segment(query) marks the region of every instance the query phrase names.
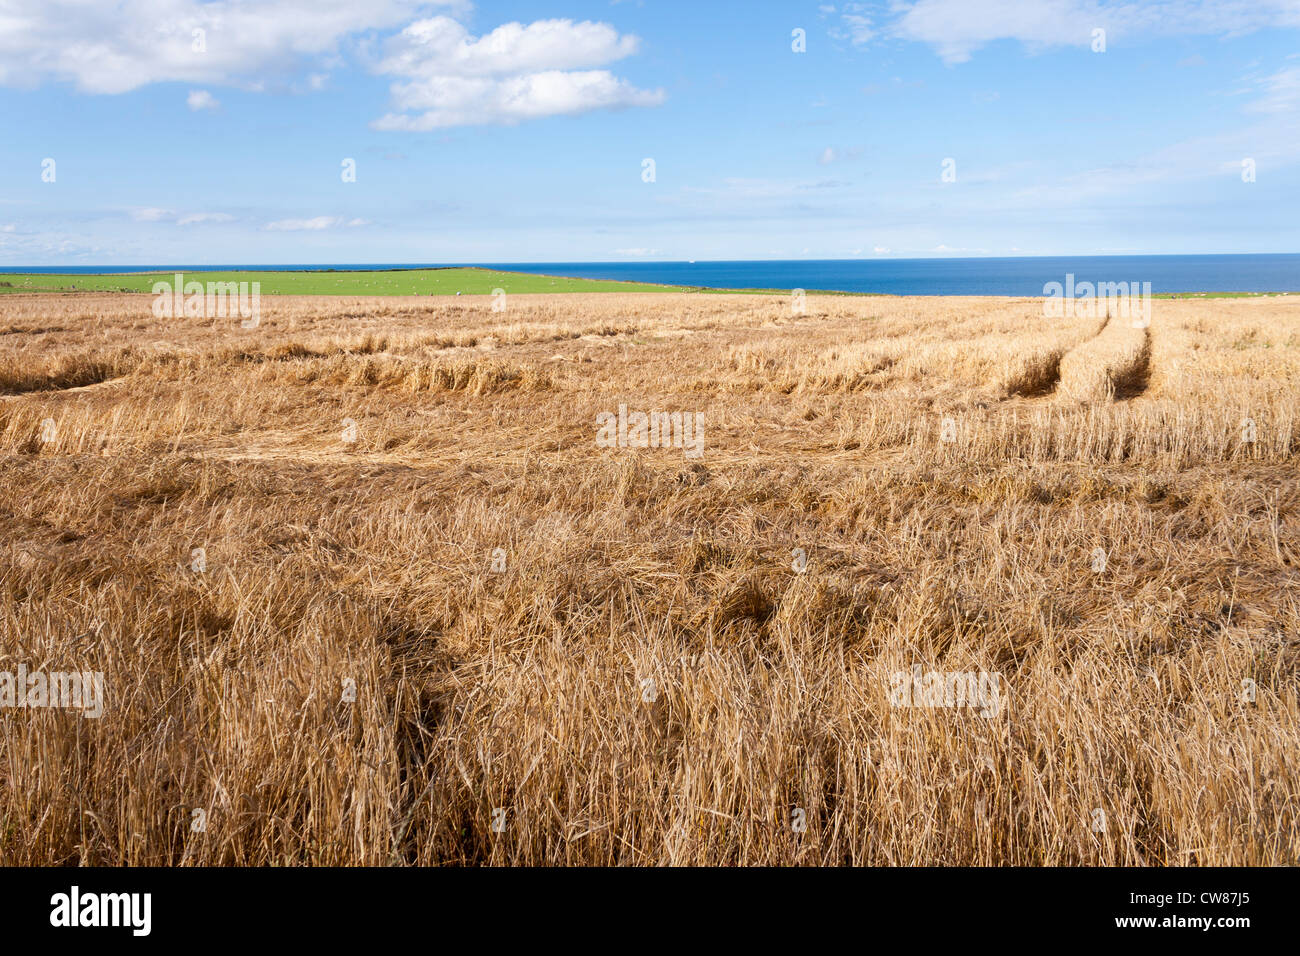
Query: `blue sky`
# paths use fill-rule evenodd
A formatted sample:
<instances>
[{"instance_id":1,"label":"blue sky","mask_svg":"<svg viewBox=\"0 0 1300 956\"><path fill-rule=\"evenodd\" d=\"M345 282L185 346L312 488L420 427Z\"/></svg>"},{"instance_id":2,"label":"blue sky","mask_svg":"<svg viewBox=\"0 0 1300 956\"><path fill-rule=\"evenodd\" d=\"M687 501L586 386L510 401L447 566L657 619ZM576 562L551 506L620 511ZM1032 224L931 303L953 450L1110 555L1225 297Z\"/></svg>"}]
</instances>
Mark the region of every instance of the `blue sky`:
<instances>
[{"instance_id":1,"label":"blue sky","mask_svg":"<svg viewBox=\"0 0 1300 956\"><path fill-rule=\"evenodd\" d=\"M0 0L0 265L369 262L440 262L1300 252L1300 0L1105 2L1101 0L936 0L846 4L659 0L417 3L406 0L128 0ZM343 182L343 160L355 159L356 182ZM806 52L793 50L795 29L805 31ZM54 159L54 182L41 179L45 159ZM1254 163L1254 182L1243 181L1243 160ZM654 160L654 182L642 177L647 158Z\"/></svg>"}]
</instances>

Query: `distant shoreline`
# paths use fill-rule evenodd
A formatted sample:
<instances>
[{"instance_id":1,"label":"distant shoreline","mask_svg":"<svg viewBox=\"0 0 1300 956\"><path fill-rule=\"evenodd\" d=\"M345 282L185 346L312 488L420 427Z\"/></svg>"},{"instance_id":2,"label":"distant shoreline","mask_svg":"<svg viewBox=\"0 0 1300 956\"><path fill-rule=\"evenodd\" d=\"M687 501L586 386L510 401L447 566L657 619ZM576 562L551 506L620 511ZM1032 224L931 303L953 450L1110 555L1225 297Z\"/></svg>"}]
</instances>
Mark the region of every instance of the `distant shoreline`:
<instances>
[{"instance_id":1,"label":"distant shoreline","mask_svg":"<svg viewBox=\"0 0 1300 956\"><path fill-rule=\"evenodd\" d=\"M210 281L258 281L265 295L452 295L596 292L672 292L786 294L799 288L810 294L917 296L965 296L1035 298L1047 295L1047 286L1073 276L1078 282L1148 284L1154 296L1238 297L1300 293L1300 254L1232 254L1228 255L827 260L722 260L687 262L631 262L517 263L488 265L316 264L267 266L233 265L26 267L0 273L0 293L35 292L150 292L155 281L169 281L178 273Z\"/></svg>"}]
</instances>

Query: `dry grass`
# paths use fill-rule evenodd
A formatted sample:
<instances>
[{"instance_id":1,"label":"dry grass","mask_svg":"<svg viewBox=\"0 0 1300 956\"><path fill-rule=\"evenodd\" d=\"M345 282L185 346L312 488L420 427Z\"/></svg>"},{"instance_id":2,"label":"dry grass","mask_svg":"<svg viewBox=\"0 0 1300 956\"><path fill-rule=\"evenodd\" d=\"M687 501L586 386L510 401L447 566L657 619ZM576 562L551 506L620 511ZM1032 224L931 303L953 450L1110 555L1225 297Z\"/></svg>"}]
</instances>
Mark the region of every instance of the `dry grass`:
<instances>
[{"instance_id":1,"label":"dry grass","mask_svg":"<svg viewBox=\"0 0 1300 956\"><path fill-rule=\"evenodd\" d=\"M742 296L514 296L501 314L485 299L266 299L260 328L243 331L236 320L154 320L146 296L0 297L0 668L103 671L108 703L98 720L64 710L0 710L0 859L11 864L1274 864L1299 862L1300 664L1300 304L1290 299L1157 302L1150 330L1086 319L1044 319L1038 300L813 298L797 317L784 299ZM919 664L926 670L998 673L1006 701L999 715L890 706L891 675ZM705 454L597 447L595 416L618 408L702 413Z\"/></svg>"}]
</instances>

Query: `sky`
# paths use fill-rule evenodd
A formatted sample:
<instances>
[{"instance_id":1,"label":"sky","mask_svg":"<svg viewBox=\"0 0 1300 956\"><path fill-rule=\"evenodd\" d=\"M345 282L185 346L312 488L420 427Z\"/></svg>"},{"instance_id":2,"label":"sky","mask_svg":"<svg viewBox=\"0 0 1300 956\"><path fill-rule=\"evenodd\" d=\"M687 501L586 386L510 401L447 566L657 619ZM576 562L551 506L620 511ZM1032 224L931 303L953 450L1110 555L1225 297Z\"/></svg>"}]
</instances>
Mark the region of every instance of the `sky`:
<instances>
[{"instance_id":1,"label":"sky","mask_svg":"<svg viewBox=\"0 0 1300 956\"><path fill-rule=\"evenodd\" d=\"M550 0L486 3L386 0L0 0L0 266L169 264L438 263L1300 252L1300 0L930 0L838 3L708 0Z\"/></svg>"}]
</instances>

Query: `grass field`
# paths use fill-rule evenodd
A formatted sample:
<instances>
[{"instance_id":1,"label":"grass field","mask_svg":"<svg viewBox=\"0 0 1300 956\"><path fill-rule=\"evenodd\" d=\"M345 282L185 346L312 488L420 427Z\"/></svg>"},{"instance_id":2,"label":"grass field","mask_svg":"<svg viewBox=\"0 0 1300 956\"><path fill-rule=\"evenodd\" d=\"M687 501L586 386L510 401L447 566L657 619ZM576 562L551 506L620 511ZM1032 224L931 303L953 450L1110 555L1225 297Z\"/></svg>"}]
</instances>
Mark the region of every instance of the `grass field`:
<instances>
[{"instance_id":1,"label":"grass field","mask_svg":"<svg viewBox=\"0 0 1300 956\"><path fill-rule=\"evenodd\" d=\"M789 298L754 295L512 295L503 314L486 298L283 297L264 302L257 329L230 319L154 319L149 295L11 295L0 298L0 667L103 672L103 716L49 708L5 711L0 746L0 860L23 864L1092 864L1297 865L1300 856L1300 299L1157 301L1148 330L1104 317L1045 319L1040 299L808 296L806 314L792 314ZM597 423L620 409L698 415L700 447L606 447ZM895 692L914 667L929 674L996 676L994 706L903 706Z\"/></svg>"},{"instance_id":2,"label":"grass field","mask_svg":"<svg viewBox=\"0 0 1300 956\"><path fill-rule=\"evenodd\" d=\"M670 287L625 282L545 276L468 267L460 268L338 272L312 271L185 272L186 281L259 283L263 295L450 295L461 294L488 295L500 287L510 294L603 292L663 292ZM130 274L0 274L0 293L52 291L111 292L150 292L157 281L174 282L174 272Z\"/></svg>"}]
</instances>

